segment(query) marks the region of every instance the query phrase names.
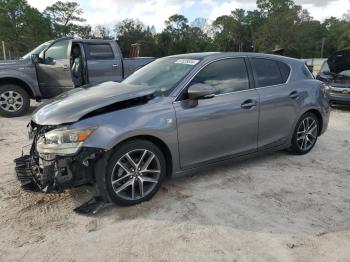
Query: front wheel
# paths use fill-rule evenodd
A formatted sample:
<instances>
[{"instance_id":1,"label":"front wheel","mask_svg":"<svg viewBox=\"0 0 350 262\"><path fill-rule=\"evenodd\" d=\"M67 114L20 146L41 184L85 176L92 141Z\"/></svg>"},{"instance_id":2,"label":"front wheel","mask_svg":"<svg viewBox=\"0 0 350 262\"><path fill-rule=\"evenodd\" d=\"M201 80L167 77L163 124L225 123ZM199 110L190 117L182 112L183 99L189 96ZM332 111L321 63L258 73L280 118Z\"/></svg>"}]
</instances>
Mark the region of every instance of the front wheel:
<instances>
[{"instance_id":1,"label":"front wheel","mask_svg":"<svg viewBox=\"0 0 350 262\"><path fill-rule=\"evenodd\" d=\"M108 163L105 183L110 197L114 203L125 206L133 205L148 200L154 196L159 189L166 173L166 162L163 153L157 146L150 142L145 140L134 140L121 145L112 155Z\"/></svg>"},{"instance_id":2,"label":"front wheel","mask_svg":"<svg viewBox=\"0 0 350 262\"><path fill-rule=\"evenodd\" d=\"M30 106L30 98L28 94L24 89L19 86L11 84L7 84L7 85L0 86L0 115L6 117L16 117L24 115L28 110Z\"/></svg>"},{"instance_id":3,"label":"front wheel","mask_svg":"<svg viewBox=\"0 0 350 262\"><path fill-rule=\"evenodd\" d=\"M319 121L316 115L310 112L303 115L299 120L297 124L293 135L292 142L290 149L291 152L295 154L302 155L307 153L311 151L316 144L319 132Z\"/></svg>"}]
</instances>

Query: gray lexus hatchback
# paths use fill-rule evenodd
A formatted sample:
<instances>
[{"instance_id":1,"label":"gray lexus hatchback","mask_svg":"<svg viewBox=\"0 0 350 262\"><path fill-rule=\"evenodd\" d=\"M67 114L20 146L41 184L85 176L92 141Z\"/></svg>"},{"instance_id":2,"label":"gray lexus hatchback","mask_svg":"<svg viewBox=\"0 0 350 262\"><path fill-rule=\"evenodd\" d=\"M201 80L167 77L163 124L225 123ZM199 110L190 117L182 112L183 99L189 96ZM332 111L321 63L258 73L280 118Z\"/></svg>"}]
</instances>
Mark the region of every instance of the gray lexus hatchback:
<instances>
[{"instance_id":1,"label":"gray lexus hatchback","mask_svg":"<svg viewBox=\"0 0 350 262\"><path fill-rule=\"evenodd\" d=\"M149 199L158 191L164 178L190 171L197 168L227 160L245 158L269 151L288 149L295 154L306 154L313 148L319 136L326 131L330 114L327 86L314 78L302 61L286 57L252 53L196 53L161 58L142 68L121 83L107 82L78 88L57 97L37 110L28 126L33 141L30 153L15 160L17 176L24 190L48 192L60 192L65 189L93 183L105 201L125 205L133 205Z\"/></svg>"}]
</instances>

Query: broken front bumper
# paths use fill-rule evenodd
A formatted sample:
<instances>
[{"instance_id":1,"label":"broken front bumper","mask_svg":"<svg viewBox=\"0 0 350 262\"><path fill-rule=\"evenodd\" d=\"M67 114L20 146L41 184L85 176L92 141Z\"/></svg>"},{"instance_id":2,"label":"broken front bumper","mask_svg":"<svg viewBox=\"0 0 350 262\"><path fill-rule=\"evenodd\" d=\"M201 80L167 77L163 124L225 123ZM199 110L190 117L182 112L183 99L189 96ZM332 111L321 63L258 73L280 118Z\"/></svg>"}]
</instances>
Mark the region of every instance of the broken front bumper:
<instances>
[{"instance_id":1,"label":"broken front bumper","mask_svg":"<svg viewBox=\"0 0 350 262\"><path fill-rule=\"evenodd\" d=\"M51 192L61 192L65 189L79 186L87 184L91 184L95 182L95 175L94 162L103 154L103 150L94 148L82 148L75 156L66 156L38 155L32 154L28 155L24 155L14 160L15 164L15 170L17 177L20 182L22 187L25 191L50 193Z\"/></svg>"},{"instance_id":2,"label":"broken front bumper","mask_svg":"<svg viewBox=\"0 0 350 262\"><path fill-rule=\"evenodd\" d=\"M34 175L33 170L31 164L31 158L28 154L18 158L13 161L16 163L15 170L17 177L21 184L22 189L26 191L32 191L36 192L40 191L40 186L38 185Z\"/></svg>"}]
</instances>

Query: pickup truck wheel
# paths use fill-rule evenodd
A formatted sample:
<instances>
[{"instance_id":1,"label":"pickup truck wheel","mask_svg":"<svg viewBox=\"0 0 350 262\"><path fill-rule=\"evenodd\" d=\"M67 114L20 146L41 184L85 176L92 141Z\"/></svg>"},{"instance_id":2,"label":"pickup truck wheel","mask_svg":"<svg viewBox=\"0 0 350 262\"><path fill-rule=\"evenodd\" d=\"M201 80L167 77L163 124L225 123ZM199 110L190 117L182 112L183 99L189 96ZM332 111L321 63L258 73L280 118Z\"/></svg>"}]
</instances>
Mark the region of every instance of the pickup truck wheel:
<instances>
[{"instance_id":1,"label":"pickup truck wheel","mask_svg":"<svg viewBox=\"0 0 350 262\"><path fill-rule=\"evenodd\" d=\"M112 201L118 205L129 206L151 199L159 189L166 173L166 162L163 153L157 146L150 142L145 140L134 140L123 144L112 154L107 166L106 180L105 180L108 193Z\"/></svg>"},{"instance_id":2,"label":"pickup truck wheel","mask_svg":"<svg viewBox=\"0 0 350 262\"><path fill-rule=\"evenodd\" d=\"M0 115L6 117L16 117L24 115L28 110L30 106L30 98L28 94L24 89L19 86L11 84L7 84L7 85L0 86Z\"/></svg>"}]
</instances>

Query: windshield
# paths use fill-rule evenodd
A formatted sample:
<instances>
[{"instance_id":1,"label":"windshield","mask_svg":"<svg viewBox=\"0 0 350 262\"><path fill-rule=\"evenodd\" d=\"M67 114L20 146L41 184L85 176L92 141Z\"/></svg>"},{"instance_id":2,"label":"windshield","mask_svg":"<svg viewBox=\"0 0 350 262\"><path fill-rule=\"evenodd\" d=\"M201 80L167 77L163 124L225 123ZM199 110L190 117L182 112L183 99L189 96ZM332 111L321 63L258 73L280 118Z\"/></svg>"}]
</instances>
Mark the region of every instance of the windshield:
<instances>
[{"instance_id":1,"label":"windshield","mask_svg":"<svg viewBox=\"0 0 350 262\"><path fill-rule=\"evenodd\" d=\"M40 45L33 50L28 53L21 58L23 59L28 59L30 58L32 54L39 54L53 42L51 41L47 41L49 42L46 42Z\"/></svg>"},{"instance_id":2,"label":"windshield","mask_svg":"<svg viewBox=\"0 0 350 262\"><path fill-rule=\"evenodd\" d=\"M156 88L160 93L164 94L169 94L179 81L183 79L195 65L199 63L200 60L188 59L182 59L175 57L165 57L167 58L162 58L155 61L138 70L122 82L131 85L138 85L142 88L146 89L150 87Z\"/></svg>"}]
</instances>

